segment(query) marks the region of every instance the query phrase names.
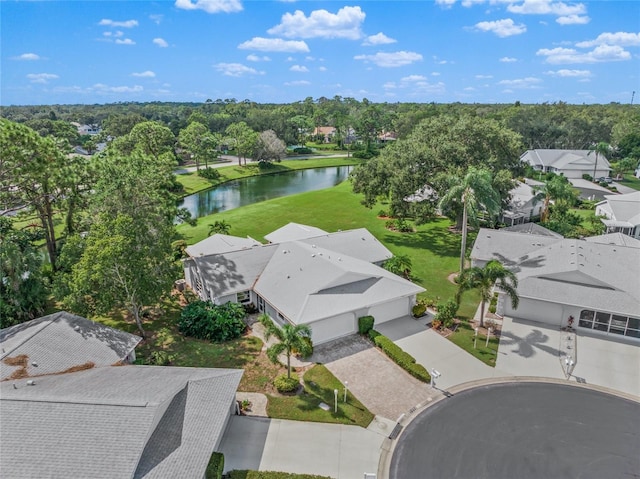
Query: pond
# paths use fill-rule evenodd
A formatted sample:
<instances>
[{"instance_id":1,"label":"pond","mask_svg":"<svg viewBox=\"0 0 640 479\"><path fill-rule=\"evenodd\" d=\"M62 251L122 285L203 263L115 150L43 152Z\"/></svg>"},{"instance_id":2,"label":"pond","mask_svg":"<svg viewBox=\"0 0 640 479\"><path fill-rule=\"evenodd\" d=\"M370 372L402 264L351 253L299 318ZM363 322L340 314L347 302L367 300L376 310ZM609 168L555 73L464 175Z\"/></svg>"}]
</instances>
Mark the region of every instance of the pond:
<instances>
[{"instance_id":1,"label":"pond","mask_svg":"<svg viewBox=\"0 0 640 479\"><path fill-rule=\"evenodd\" d=\"M188 209L193 217L197 218L270 199L277 198L299 193L323 189L335 186L347 178L353 166L341 166L299 170L268 175L250 177L232 181L213 188L190 195L182 199L178 206Z\"/></svg>"}]
</instances>

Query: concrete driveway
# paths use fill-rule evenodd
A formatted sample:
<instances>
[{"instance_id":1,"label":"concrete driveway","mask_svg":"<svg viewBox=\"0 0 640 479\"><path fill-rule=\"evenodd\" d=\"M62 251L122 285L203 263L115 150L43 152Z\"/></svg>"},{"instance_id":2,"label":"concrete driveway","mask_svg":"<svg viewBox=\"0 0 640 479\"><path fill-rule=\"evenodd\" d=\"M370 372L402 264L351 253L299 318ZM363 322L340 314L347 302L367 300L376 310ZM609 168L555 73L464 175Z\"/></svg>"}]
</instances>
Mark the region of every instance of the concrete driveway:
<instances>
[{"instance_id":1,"label":"concrete driveway","mask_svg":"<svg viewBox=\"0 0 640 479\"><path fill-rule=\"evenodd\" d=\"M343 384L347 381L349 390L375 415L393 421L397 420L401 414L406 413L411 409L433 397L435 392L425 384L410 375L391 360L368 340L358 335L352 335L332 342L317 346L311 359L314 362L323 363Z\"/></svg>"},{"instance_id":2,"label":"concrete driveway","mask_svg":"<svg viewBox=\"0 0 640 479\"><path fill-rule=\"evenodd\" d=\"M220 448L225 458L225 472L236 469L245 470L277 471L323 475L339 479L363 478L365 473L376 473L382 444L386 436L357 426L305 422L238 416L232 416Z\"/></svg>"}]
</instances>

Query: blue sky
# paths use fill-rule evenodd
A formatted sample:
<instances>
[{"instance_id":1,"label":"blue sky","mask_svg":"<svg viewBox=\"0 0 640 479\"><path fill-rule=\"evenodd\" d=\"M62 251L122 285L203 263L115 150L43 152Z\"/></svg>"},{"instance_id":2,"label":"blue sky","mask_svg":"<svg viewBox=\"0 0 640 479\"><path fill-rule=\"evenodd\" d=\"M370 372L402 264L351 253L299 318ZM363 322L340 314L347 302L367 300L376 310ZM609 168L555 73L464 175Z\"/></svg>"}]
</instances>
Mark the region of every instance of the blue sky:
<instances>
[{"instance_id":1,"label":"blue sky","mask_svg":"<svg viewBox=\"0 0 640 479\"><path fill-rule=\"evenodd\" d=\"M1 0L0 7L2 49L0 53L1 105L26 104L105 103L131 101L200 101L232 98L267 103L286 103L311 98L342 96L379 102L426 102L533 103L563 101L570 103L630 103L633 90L640 96L640 0L567 2L550 0L321 1L211 0L112 1L25 1Z\"/></svg>"}]
</instances>

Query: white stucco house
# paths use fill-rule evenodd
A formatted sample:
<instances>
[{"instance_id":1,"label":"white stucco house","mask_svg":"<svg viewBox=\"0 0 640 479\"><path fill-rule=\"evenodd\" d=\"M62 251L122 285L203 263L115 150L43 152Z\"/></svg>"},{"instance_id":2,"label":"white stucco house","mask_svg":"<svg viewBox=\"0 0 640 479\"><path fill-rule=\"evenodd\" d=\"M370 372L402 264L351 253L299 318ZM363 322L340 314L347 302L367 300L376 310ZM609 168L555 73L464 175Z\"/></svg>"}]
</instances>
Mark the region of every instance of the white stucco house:
<instances>
[{"instance_id":1,"label":"white stucco house","mask_svg":"<svg viewBox=\"0 0 640 479\"><path fill-rule=\"evenodd\" d=\"M269 314L276 324L306 324L311 328L313 343L318 344L355 333L359 316L373 315L377 324L410 314L418 293L423 292L423 288L378 266L393 255L365 228L331 233L304 225L290 224L271 233L265 237L278 242L230 251L219 251L212 249L207 253L187 258L183 263L186 283L203 299L219 304L228 302L251 303L260 311Z\"/></svg>"},{"instance_id":2,"label":"white stucco house","mask_svg":"<svg viewBox=\"0 0 640 479\"><path fill-rule=\"evenodd\" d=\"M530 222L534 219L540 216L543 206L543 201L536 199L537 192L535 191L534 186L528 183L519 181L516 186L509 192L510 198L508 207L503 211L499 217L499 222L509 226Z\"/></svg>"},{"instance_id":3,"label":"white stucco house","mask_svg":"<svg viewBox=\"0 0 640 479\"><path fill-rule=\"evenodd\" d=\"M619 232L640 240L640 191L634 193L615 195L605 195L605 200L597 204L595 212L596 216L603 216L602 221L606 227L607 233Z\"/></svg>"},{"instance_id":4,"label":"white stucco house","mask_svg":"<svg viewBox=\"0 0 640 479\"><path fill-rule=\"evenodd\" d=\"M550 149L533 149L527 151L521 155L521 161L528 164L538 171L545 173L553 172L560 175L561 174L567 178L581 178L584 173L596 178L609 176L611 169L610 164L607 158L599 153L596 166L596 153L591 150L572 150ZM594 166L596 168L594 176Z\"/></svg>"},{"instance_id":5,"label":"white stucco house","mask_svg":"<svg viewBox=\"0 0 640 479\"><path fill-rule=\"evenodd\" d=\"M617 234L592 237L589 241L510 231L480 229L471 254L473 264L480 266L495 258L517 275L520 305L515 311L500 291L497 312L503 315L563 327L573 320L573 326L605 336L626 337L640 342L640 249L638 243L621 241Z\"/></svg>"}]
</instances>

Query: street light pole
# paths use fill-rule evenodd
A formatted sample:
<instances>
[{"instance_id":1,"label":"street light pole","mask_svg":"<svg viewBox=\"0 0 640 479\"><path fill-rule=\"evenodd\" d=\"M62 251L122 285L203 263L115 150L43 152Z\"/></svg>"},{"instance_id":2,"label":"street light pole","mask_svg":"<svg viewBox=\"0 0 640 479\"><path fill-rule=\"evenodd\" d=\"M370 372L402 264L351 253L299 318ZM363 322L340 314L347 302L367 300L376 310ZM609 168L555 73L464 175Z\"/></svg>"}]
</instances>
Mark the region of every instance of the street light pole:
<instances>
[{"instance_id":1,"label":"street light pole","mask_svg":"<svg viewBox=\"0 0 640 479\"><path fill-rule=\"evenodd\" d=\"M476 349L476 347L478 331L479 328L477 326L474 330L474 349Z\"/></svg>"},{"instance_id":2,"label":"street light pole","mask_svg":"<svg viewBox=\"0 0 640 479\"><path fill-rule=\"evenodd\" d=\"M348 383L349 382L345 381L344 386L344 401L346 404L347 399Z\"/></svg>"},{"instance_id":3,"label":"street light pole","mask_svg":"<svg viewBox=\"0 0 640 479\"><path fill-rule=\"evenodd\" d=\"M485 347L488 347L489 338L492 330L492 328L488 328L486 339L486 342Z\"/></svg>"},{"instance_id":4,"label":"street light pole","mask_svg":"<svg viewBox=\"0 0 640 479\"><path fill-rule=\"evenodd\" d=\"M334 413L337 413L338 403L338 389L334 389Z\"/></svg>"}]
</instances>

